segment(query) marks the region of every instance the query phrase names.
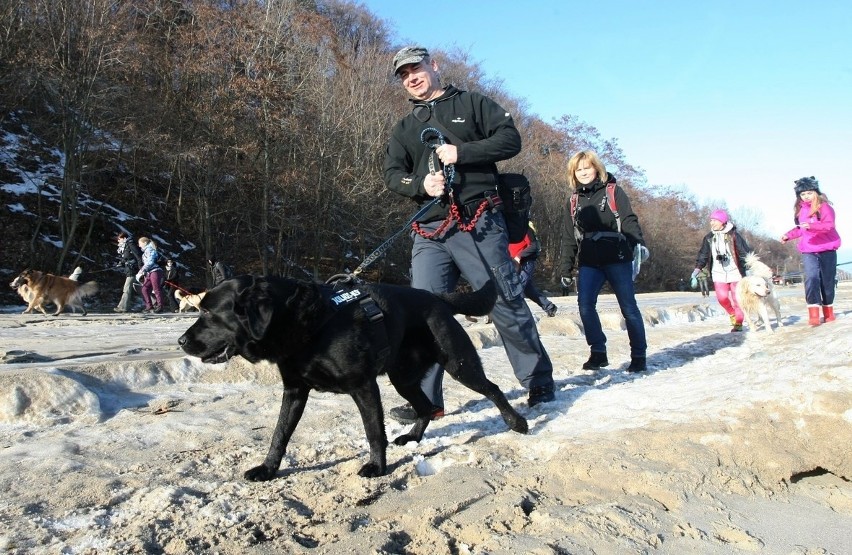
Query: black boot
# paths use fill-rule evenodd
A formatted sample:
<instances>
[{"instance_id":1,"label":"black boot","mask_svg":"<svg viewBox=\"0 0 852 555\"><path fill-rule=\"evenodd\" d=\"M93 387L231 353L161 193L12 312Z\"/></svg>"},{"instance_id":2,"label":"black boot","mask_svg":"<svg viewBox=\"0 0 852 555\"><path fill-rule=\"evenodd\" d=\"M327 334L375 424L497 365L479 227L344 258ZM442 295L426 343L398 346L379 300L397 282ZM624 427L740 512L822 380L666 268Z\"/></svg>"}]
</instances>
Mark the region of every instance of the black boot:
<instances>
[{"instance_id":1,"label":"black boot","mask_svg":"<svg viewBox=\"0 0 852 555\"><path fill-rule=\"evenodd\" d=\"M551 384L550 386L536 386L531 388L528 397L528 406L531 408L539 404L544 403L551 402L555 400L554 388Z\"/></svg>"},{"instance_id":2,"label":"black boot","mask_svg":"<svg viewBox=\"0 0 852 555\"><path fill-rule=\"evenodd\" d=\"M631 362L627 369L628 372L643 372L647 370L646 361L646 357L632 357Z\"/></svg>"},{"instance_id":3,"label":"black boot","mask_svg":"<svg viewBox=\"0 0 852 555\"><path fill-rule=\"evenodd\" d=\"M582 368L588 370L592 370L597 369L608 366L608 361L606 352L598 352L592 351L588 360L583 364Z\"/></svg>"},{"instance_id":4,"label":"black boot","mask_svg":"<svg viewBox=\"0 0 852 555\"><path fill-rule=\"evenodd\" d=\"M418 417L414 409L410 404L406 403L406 404L392 408L387 411L388 416L401 423L414 423ZM431 413L431 420L437 420L441 418L445 415L444 408L433 406Z\"/></svg>"}]
</instances>

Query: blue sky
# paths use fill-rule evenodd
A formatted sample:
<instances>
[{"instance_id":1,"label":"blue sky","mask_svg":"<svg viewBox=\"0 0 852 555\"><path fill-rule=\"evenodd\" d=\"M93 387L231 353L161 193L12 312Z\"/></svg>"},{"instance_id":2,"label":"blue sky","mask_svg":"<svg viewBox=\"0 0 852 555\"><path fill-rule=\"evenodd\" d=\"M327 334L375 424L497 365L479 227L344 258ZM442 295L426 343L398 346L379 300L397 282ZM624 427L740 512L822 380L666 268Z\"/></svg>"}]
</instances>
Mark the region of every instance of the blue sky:
<instances>
[{"instance_id":1,"label":"blue sky","mask_svg":"<svg viewBox=\"0 0 852 555\"><path fill-rule=\"evenodd\" d=\"M399 45L417 43L433 49L461 48L483 67L488 78L502 79L508 92L527 101L528 110L550 123L562 115L573 115L597 128L604 138L616 138L630 163L645 170L650 184L683 187L703 203L726 204L733 214L747 210L759 219L759 229L776 238L792 226L793 180L814 174L837 211L838 229L845 243L839 254L839 262L852 262L852 48L852 2L819 0L808 2L750 0L699 2L605 0L580 4L571 0L481 0L412 5L398 0L368 0L361 4L389 24ZM841 267L852 272L852 264Z\"/></svg>"}]
</instances>

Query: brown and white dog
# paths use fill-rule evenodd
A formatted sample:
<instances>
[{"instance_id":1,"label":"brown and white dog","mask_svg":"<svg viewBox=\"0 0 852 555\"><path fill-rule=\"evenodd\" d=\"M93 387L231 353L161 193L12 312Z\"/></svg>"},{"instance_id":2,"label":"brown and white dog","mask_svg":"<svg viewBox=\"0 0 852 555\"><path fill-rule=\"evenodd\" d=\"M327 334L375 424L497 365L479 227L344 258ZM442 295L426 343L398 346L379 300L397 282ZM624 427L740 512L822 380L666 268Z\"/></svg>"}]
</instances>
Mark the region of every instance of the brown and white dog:
<instances>
[{"instance_id":1,"label":"brown and white dog","mask_svg":"<svg viewBox=\"0 0 852 555\"><path fill-rule=\"evenodd\" d=\"M23 313L31 313L33 309L37 309L46 315L47 313L43 305L47 302L53 302L57 308L53 315L59 315L66 306L81 309L83 315L88 314L83 304L83 299L96 293L98 289L97 283L93 281L82 284L73 279L27 268L10 283L28 304ZM75 275L79 276L80 272L75 271Z\"/></svg>"},{"instance_id":2,"label":"brown and white dog","mask_svg":"<svg viewBox=\"0 0 852 555\"><path fill-rule=\"evenodd\" d=\"M779 300L775 294L772 279L772 270L753 253L749 253L746 257L746 267L748 275L743 278L737 285L736 291L738 300L749 326L750 330L755 330L757 317L759 316L767 332L773 331L769 321L768 306L773 309L778 327L782 326Z\"/></svg>"},{"instance_id":3,"label":"brown and white dog","mask_svg":"<svg viewBox=\"0 0 852 555\"><path fill-rule=\"evenodd\" d=\"M179 313L183 313L184 311L188 311L193 308L200 311L199 305L206 294L206 290L196 294L189 293L185 294L178 289L177 288L174 292L175 299L179 302Z\"/></svg>"},{"instance_id":4,"label":"brown and white dog","mask_svg":"<svg viewBox=\"0 0 852 555\"><path fill-rule=\"evenodd\" d=\"M27 283L19 277L9 284L11 287L15 288L25 303L29 304L34 298L34 294ZM76 282L82 273L82 268L78 266L74 270L68 277Z\"/></svg>"}]
</instances>

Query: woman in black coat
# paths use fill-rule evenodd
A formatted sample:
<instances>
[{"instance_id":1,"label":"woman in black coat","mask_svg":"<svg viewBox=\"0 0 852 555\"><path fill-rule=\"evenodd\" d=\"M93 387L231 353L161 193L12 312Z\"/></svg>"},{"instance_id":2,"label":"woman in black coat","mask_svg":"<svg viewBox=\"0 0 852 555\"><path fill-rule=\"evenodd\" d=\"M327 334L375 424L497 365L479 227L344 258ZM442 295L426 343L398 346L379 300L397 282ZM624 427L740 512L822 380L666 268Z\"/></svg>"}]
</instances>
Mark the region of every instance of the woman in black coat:
<instances>
[{"instance_id":1,"label":"woman in black coat","mask_svg":"<svg viewBox=\"0 0 852 555\"><path fill-rule=\"evenodd\" d=\"M563 245L562 274L564 284L571 283L571 273L578 268L577 289L579 311L587 343L590 347L590 358L583 365L583 369L595 369L607 366L606 339L596 307L597 299L607 281L614 292L626 324L630 345L631 361L627 371L638 372L646 370L646 355L647 345L643 318L635 299L633 254L638 250L642 259L648 258L637 216L633 211L626 193L616 183L615 177L609 173L595 152L588 150L577 153L568 162L568 178L573 190L562 235Z\"/></svg>"}]
</instances>

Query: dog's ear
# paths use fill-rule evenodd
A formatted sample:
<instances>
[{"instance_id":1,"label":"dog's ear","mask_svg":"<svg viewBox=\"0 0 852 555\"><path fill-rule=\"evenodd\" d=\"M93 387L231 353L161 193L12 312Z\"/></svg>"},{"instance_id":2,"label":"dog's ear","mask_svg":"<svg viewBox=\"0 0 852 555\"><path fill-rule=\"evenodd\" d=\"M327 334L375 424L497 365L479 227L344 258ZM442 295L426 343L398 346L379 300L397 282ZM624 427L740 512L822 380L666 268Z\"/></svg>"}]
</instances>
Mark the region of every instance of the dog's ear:
<instances>
[{"instance_id":1,"label":"dog's ear","mask_svg":"<svg viewBox=\"0 0 852 555\"><path fill-rule=\"evenodd\" d=\"M252 278L248 280L237 279L231 285L237 287L233 308L233 312L242 327L248 331L252 339L259 340L263 338L271 324L274 313L274 304L268 290L268 283L261 278Z\"/></svg>"}]
</instances>

